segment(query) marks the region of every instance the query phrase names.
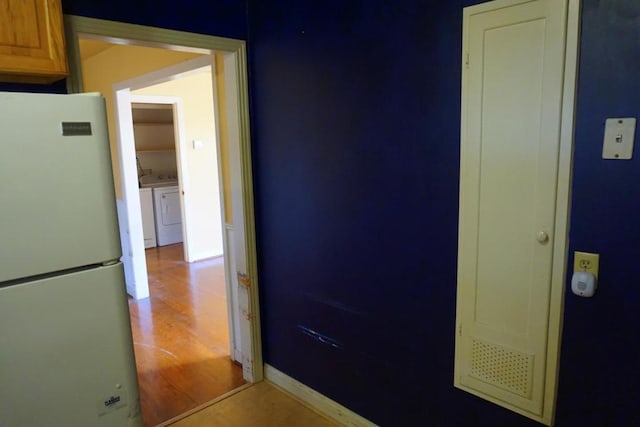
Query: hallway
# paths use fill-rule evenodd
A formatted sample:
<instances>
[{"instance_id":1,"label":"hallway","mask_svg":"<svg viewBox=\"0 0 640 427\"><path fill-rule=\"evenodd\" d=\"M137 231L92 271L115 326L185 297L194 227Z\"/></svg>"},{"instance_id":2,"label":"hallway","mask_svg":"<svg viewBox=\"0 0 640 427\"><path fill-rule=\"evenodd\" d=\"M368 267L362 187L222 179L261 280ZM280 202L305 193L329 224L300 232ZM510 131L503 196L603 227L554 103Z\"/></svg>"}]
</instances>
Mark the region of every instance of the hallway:
<instances>
[{"instance_id":1,"label":"hallway","mask_svg":"<svg viewBox=\"0 0 640 427\"><path fill-rule=\"evenodd\" d=\"M129 304L143 416L147 426L154 426L210 401L244 384L241 366L232 362L229 355L228 323L225 291L223 258L213 258L189 264L184 261L182 244L146 249L146 258L149 277L150 298L138 301L129 298Z\"/></svg>"}]
</instances>

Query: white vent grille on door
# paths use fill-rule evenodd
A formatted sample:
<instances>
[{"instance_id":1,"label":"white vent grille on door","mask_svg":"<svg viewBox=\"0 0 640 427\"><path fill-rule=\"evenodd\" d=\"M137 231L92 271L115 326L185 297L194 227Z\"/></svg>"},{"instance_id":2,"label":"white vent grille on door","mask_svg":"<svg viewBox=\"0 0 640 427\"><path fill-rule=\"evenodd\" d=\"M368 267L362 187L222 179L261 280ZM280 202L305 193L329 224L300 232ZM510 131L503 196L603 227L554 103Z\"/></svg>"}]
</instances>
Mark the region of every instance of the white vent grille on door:
<instances>
[{"instance_id":1,"label":"white vent grille on door","mask_svg":"<svg viewBox=\"0 0 640 427\"><path fill-rule=\"evenodd\" d=\"M526 398L530 398L531 388L531 382L533 370L533 355L528 355L493 344L483 342L473 339L472 350L471 371L470 375L480 380L507 390L522 396Z\"/></svg>"}]
</instances>

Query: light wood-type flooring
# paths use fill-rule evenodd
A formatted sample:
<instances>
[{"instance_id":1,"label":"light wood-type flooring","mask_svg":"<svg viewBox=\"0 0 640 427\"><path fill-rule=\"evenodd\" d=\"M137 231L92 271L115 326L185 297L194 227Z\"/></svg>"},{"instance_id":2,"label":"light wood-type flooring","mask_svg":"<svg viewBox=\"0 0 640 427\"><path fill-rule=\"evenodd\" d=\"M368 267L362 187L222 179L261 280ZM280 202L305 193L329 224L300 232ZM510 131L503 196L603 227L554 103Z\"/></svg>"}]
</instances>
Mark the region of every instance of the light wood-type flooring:
<instances>
[{"instance_id":1,"label":"light wood-type flooring","mask_svg":"<svg viewBox=\"0 0 640 427\"><path fill-rule=\"evenodd\" d=\"M244 384L241 367L231 361L230 356L223 258L215 258L189 264L184 261L182 244L146 249L147 266L149 275L150 297L139 301L129 299L129 305L140 391L142 411L146 426L154 426L202 405Z\"/></svg>"},{"instance_id":2,"label":"light wood-type flooring","mask_svg":"<svg viewBox=\"0 0 640 427\"><path fill-rule=\"evenodd\" d=\"M317 413L283 391L267 382L261 382L249 387L170 425L174 427L207 427L211 426L220 427L312 427L339 426L335 422Z\"/></svg>"}]
</instances>

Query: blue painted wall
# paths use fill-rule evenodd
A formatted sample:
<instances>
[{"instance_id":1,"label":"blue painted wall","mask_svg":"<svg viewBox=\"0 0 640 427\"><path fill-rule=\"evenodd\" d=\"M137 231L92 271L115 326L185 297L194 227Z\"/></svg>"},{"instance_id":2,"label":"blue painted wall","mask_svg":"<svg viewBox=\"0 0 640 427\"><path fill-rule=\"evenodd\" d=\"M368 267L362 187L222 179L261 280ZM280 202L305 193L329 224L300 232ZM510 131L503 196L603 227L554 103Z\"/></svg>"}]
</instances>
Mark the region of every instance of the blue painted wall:
<instances>
[{"instance_id":1,"label":"blue painted wall","mask_svg":"<svg viewBox=\"0 0 640 427\"><path fill-rule=\"evenodd\" d=\"M457 239L461 19L462 7L477 2L408 0L400 2L373 0L287 2L280 0L250 1L250 39L258 233L265 361L380 424L392 426L524 426L537 424L452 388ZM601 155L604 118L640 115L640 4L634 0L585 0L578 100L571 249L601 252L601 288L595 299L587 300L567 295L557 426L640 425L636 409L639 405L640 355L635 333L640 329L640 281L636 277L634 260L640 259L640 153L631 161L603 161Z\"/></svg>"},{"instance_id":2,"label":"blue painted wall","mask_svg":"<svg viewBox=\"0 0 640 427\"><path fill-rule=\"evenodd\" d=\"M402 0L250 1L248 12L244 1L187 0L94 2L63 0L66 13L208 34L249 39L256 205L265 361L376 422L388 426L532 426L536 423L452 388L457 237L461 18L462 7L478 1ZM594 300L579 299L567 293L557 419L557 426L640 426L636 409L640 406L640 349L635 334L640 328L640 283L634 270L640 255L640 153L631 161L605 161L600 158L604 118L640 115L640 4L635 0L584 0L574 170L571 249L601 252L601 286ZM61 84L36 90L61 91Z\"/></svg>"},{"instance_id":3,"label":"blue painted wall","mask_svg":"<svg viewBox=\"0 0 640 427\"><path fill-rule=\"evenodd\" d=\"M74 0L62 0L64 13L95 18L171 29L240 39L247 39L247 0L120 0L98 1Z\"/></svg>"},{"instance_id":4,"label":"blue painted wall","mask_svg":"<svg viewBox=\"0 0 640 427\"><path fill-rule=\"evenodd\" d=\"M600 253L600 286L595 297L587 301L567 293L560 377L558 425L609 426L640 426L640 388L637 384L640 379L640 345L637 337L640 330L640 280L637 271L640 252L640 137L636 137L633 161L601 160L604 120L608 117L640 117L640 2L633 0L590 0L584 2L574 162L573 199L571 222L571 250L584 250Z\"/></svg>"}]
</instances>

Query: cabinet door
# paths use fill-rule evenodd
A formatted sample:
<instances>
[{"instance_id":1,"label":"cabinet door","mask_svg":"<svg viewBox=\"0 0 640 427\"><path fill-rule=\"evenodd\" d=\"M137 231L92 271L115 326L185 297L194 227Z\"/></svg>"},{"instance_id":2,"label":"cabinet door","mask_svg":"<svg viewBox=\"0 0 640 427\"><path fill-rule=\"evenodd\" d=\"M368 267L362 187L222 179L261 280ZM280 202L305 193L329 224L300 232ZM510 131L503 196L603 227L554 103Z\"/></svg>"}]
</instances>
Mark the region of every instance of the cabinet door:
<instances>
[{"instance_id":1,"label":"cabinet door","mask_svg":"<svg viewBox=\"0 0 640 427\"><path fill-rule=\"evenodd\" d=\"M552 282L553 257L563 259L563 252L553 253L558 226L556 216L567 12L567 2L558 0L500 0L465 9L464 37L466 50L463 80L460 211L455 386L542 422L551 423L553 416L556 366L548 361L548 344L558 339L559 326L550 320L552 288L562 288L562 281Z\"/></svg>"},{"instance_id":2,"label":"cabinet door","mask_svg":"<svg viewBox=\"0 0 640 427\"><path fill-rule=\"evenodd\" d=\"M60 0L0 0L0 62L0 77L2 81L15 81L31 83L46 83L61 79L67 75L67 68L64 41L61 4Z\"/></svg>"}]
</instances>

